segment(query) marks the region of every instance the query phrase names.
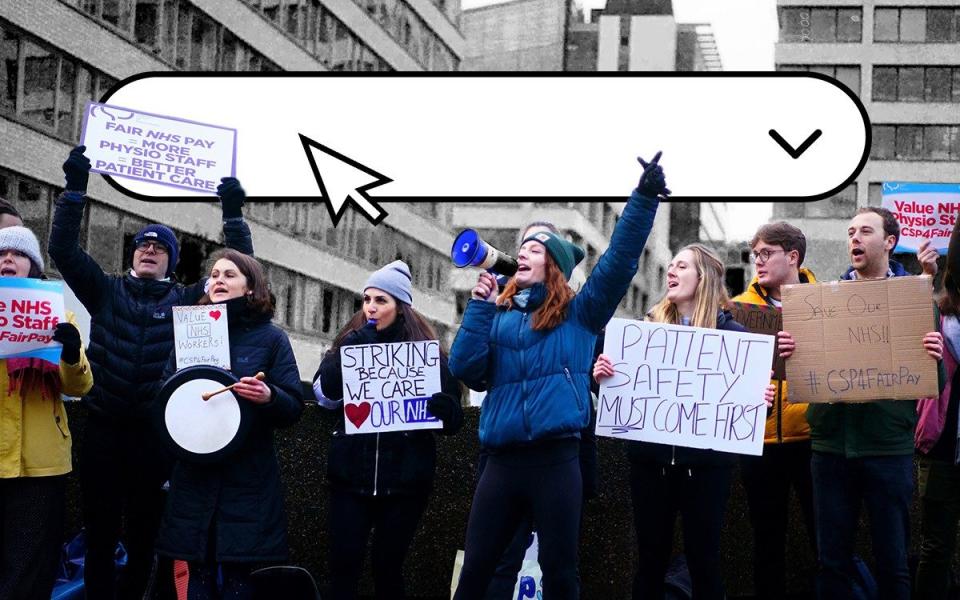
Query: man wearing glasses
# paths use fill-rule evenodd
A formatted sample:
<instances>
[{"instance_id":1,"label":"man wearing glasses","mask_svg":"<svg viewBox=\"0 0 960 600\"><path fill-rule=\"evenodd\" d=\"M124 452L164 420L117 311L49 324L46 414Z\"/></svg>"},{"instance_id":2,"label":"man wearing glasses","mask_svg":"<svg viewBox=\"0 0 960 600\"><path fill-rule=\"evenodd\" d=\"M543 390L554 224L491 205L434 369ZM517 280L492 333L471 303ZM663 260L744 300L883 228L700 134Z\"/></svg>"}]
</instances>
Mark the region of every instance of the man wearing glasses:
<instances>
[{"instance_id":1,"label":"man wearing glasses","mask_svg":"<svg viewBox=\"0 0 960 600\"><path fill-rule=\"evenodd\" d=\"M754 589L757 600L785 598L785 553L790 487L796 491L815 556L815 534L813 526L813 505L810 467L811 449L809 428L805 416L807 404L789 402L786 379L778 378L772 380L778 390L767 416L763 456L741 456L741 471L746 492L754 535ZM756 273L745 292L734 298L734 302L766 306L776 310L781 307L781 285L816 282L814 274L802 265L806 250L806 241L802 230L784 222L761 225L751 242Z\"/></svg>"},{"instance_id":2,"label":"man wearing glasses","mask_svg":"<svg viewBox=\"0 0 960 600\"><path fill-rule=\"evenodd\" d=\"M87 598L142 599L153 567L153 548L163 509L163 484L169 479L172 463L155 432L151 420L151 387L156 385L174 346L172 306L195 304L204 294L204 280L188 286L177 282L174 273L180 251L175 233L163 224L150 224L135 235L129 272L110 276L80 246L80 235L90 163L81 145L72 151L63 166L66 180L65 190L57 200L48 251L61 275L91 316L88 356L94 374L94 387L83 400L90 410L80 453L82 502L87 545L84 573ZM216 192L220 195L225 245L252 256L252 237L240 211L246 195L236 179L225 178ZM129 560L118 582L113 562L122 527Z\"/></svg>"}]
</instances>

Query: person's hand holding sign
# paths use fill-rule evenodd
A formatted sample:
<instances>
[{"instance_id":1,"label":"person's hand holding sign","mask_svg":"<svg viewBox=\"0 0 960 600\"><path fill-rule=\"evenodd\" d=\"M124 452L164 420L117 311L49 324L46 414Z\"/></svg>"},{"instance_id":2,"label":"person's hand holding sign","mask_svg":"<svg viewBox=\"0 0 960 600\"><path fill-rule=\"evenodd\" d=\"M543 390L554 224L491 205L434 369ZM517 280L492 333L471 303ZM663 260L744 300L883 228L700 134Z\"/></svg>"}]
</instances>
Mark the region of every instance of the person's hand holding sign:
<instances>
[{"instance_id":1,"label":"person's hand holding sign","mask_svg":"<svg viewBox=\"0 0 960 600\"><path fill-rule=\"evenodd\" d=\"M237 395L256 404L266 404L270 402L272 398L272 391L268 385L262 381L253 377L242 377L238 383L234 384L233 388L233 392Z\"/></svg>"},{"instance_id":2,"label":"person's hand holding sign","mask_svg":"<svg viewBox=\"0 0 960 600\"><path fill-rule=\"evenodd\" d=\"M80 333L74 325L68 322L60 322L56 326L52 337L53 341L59 342L62 346L61 359L65 364L75 365L80 361L81 339Z\"/></svg>"},{"instance_id":3,"label":"person's hand holding sign","mask_svg":"<svg viewBox=\"0 0 960 600\"><path fill-rule=\"evenodd\" d=\"M593 373L594 380L600 383L601 379L613 376L614 372L613 364L609 357L604 354L600 354L594 366Z\"/></svg>"},{"instance_id":4,"label":"person's hand holding sign","mask_svg":"<svg viewBox=\"0 0 960 600\"><path fill-rule=\"evenodd\" d=\"M923 341L924 348L931 357L937 360L941 360L943 355L943 338L940 332L929 332L924 336Z\"/></svg>"},{"instance_id":5,"label":"person's hand holding sign","mask_svg":"<svg viewBox=\"0 0 960 600\"><path fill-rule=\"evenodd\" d=\"M779 356L785 360L791 357L795 349L795 340L789 332L785 331L779 331L777 334L777 347L779 351Z\"/></svg>"},{"instance_id":6,"label":"person's hand holding sign","mask_svg":"<svg viewBox=\"0 0 960 600\"><path fill-rule=\"evenodd\" d=\"M931 240L925 240L920 246L917 251L917 258L923 269L923 274L928 275L932 277L936 275L938 268L937 264L938 252L932 245Z\"/></svg>"},{"instance_id":7,"label":"person's hand holding sign","mask_svg":"<svg viewBox=\"0 0 960 600\"><path fill-rule=\"evenodd\" d=\"M81 145L74 148L70 153L67 159L62 166L65 176L65 190L69 192L75 192L84 193L86 192L91 164L90 160L84 154L86 147Z\"/></svg>"},{"instance_id":8,"label":"person's hand holding sign","mask_svg":"<svg viewBox=\"0 0 960 600\"><path fill-rule=\"evenodd\" d=\"M765 391L764 398L767 408L772 408L776 395L777 385L771 382L768 385ZM774 371L771 369L770 374L772 380L774 376Z\"/></svg>"}]
</instances>

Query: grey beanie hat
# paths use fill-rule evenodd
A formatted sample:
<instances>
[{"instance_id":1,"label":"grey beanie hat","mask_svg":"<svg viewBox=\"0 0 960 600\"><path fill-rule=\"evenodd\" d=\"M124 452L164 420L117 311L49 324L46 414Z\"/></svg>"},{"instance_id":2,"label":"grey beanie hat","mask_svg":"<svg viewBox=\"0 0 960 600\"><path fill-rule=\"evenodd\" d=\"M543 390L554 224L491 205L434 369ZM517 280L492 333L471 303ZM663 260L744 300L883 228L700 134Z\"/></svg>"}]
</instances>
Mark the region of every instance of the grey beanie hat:
<instances>
[{"instance_id":1,"label":"grey beanie hat","mask_svg":"<svg viewBox=\"0 0 960 600\"><path fill-rule=\"evenodd\" d=\"M412 280L408 265L400 260L396 260L371 274L364 287L364 291L369 288L375 288L385 291L398 300L408 305L412 305Z\"/></svg>"},{"instance_id":2,"label":"grey beanie hat","mask_svg":"<svg viewBox=\"0 0 960 600\"><path fill-rule=\"evenodd\" d=\"M31 261L42 272L44 269L44 263L38 240L31 230L23 226L11 226L0 229L0 251L9 250L15 250L20 252L27 256Z\"/></svg>"}]
</instances>

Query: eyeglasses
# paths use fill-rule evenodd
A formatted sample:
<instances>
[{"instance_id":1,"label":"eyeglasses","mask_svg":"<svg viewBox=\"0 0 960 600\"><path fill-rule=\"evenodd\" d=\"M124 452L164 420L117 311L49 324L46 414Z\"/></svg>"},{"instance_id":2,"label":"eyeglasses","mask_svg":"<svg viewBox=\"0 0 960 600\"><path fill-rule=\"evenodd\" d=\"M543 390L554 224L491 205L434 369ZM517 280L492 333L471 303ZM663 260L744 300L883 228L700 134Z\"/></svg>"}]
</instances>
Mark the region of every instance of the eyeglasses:
<instances>
[{"instance_id":1,"label":"eyeglasses","mask_svg":"<svg viewBox=\"0 0 960 600\"><path fill-rule=\"evenodd\" d=\"M155 241L149 240L145 240L136 245L136 250L144 252L151 248L158 254L168 254L168 249L166 245L162 243Z\"/></svg>"},{"instance_id":2,"label":"eyeglasses","mask_svg":"<svg viewBox=\"0 0 960 600\"><path fill-rule=\"evenodd\" d=\"M763 249L758 252L756 251L750 253L754 261L762 265L766 263L770 258L772 256L780 252L785 252L781 249L773 250L767 249Z\"/></svg>"}]
</instances>

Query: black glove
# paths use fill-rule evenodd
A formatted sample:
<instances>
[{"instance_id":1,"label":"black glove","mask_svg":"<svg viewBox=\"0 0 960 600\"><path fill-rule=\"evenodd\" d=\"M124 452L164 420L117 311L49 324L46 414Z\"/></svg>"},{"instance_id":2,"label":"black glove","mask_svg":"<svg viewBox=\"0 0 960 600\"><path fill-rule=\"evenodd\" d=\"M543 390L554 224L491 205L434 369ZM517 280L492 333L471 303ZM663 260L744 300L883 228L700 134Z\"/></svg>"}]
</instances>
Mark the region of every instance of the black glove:
<instances>
[{"instance_id":1,"label":"black glove","mask_svg":"<svg viewBox=\"0 0 960 600\"><path fill-rule=\"evenodd\" d=\"M651 198L660 198L664 199L672 193L666 186L665 180L662 167L658 163L663 152L658 151L652 161L648 163L640 157L637 157L638 162L643 166L644 171L639 180L637 188L641 195Z\"/></svg>"},{"instance_id":2,"label":"black glove","mask_svg":"<svg viewBox=\"0 0 960 600\"><path fill-rule=\"evenodd\" d=\"M462 406L457 398L442 392L433 394L427 403L427 408L430 413L443 421L443 431L446 433L453 433L459 430L463 423L464 418L463 413Z\"/></svg>"},{"instance_id":3,"label":"black glove","mask_svg":"<svg viewBox=\"0 0 960 600\"><path fill-rule=\"evenodd\" d=\"M65 174L65 191L86 192L91 162L84 154L86 147L82 145L74 148L70 153L66 161L63 163L62 168Z\"/></svg>"},{"instance_id":4,"label":"black glove","mask_svg":"<svg viewBox=\"0 0 960 600\"><path fill-rule=\"evenodd\" d=\"M53 340L62 344L61 360L66 363L73 365L78 363L80 359L81 341L80 331L72 324L68 322L61 322L56 325L53 335Z\"/></svg>"},{"instance_id":5,"label":"black glove","mask_svg":"<svg viewBox=\"0 0 960 600\"><path fill-rule=\"evenodd\" d=\"M217 193L221 200L222 213L224 219L242 217L241 209L247 195L236 178L228 177L221 178L221 183L217 188Z\"/></svg>"},{"instance_id":6,"label":"black glove","mask_svg":"<svg viewBox=\"0 0 960 600\"><path fill-rule=\"evenodd\" d=\"M344 346L350 346L379 343L376 327L376 323L369 322L361 328L352 331L345 336L341 345Z\"/></svg>"}]
</instances>

